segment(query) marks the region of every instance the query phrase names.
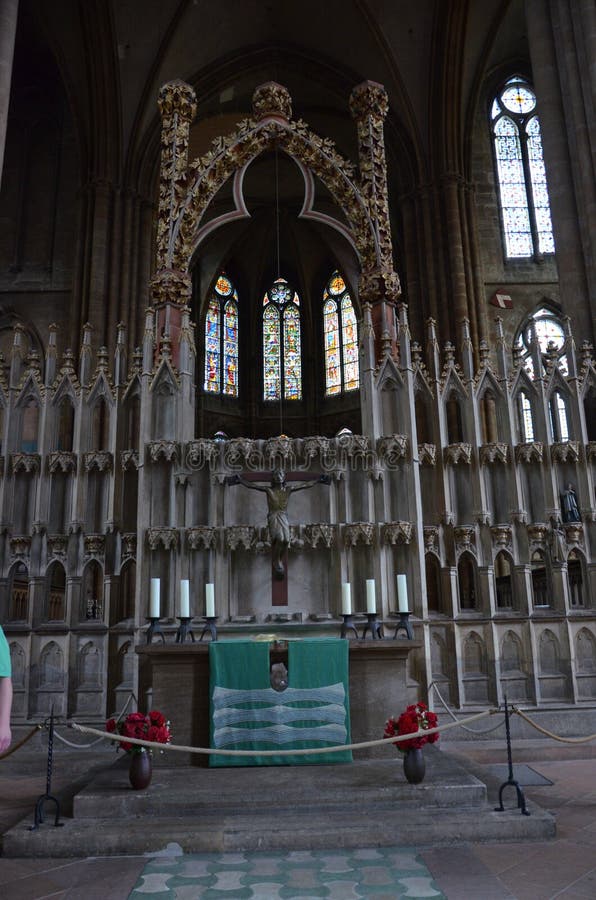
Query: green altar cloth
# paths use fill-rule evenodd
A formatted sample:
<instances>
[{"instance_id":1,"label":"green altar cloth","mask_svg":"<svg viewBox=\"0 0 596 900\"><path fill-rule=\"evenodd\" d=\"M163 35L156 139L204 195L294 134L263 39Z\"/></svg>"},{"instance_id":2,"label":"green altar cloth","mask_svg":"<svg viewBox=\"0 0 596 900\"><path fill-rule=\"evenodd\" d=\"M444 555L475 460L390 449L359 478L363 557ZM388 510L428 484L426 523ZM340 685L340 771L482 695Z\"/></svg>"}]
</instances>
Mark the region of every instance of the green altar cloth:
<instances>
[{"instance_id":1,"label":"green altar cloth","mask_svg":"<svg viewBox=\"0 0 596 900\"><path fill-rule=\"evenodd\" d=\"M210 746L215 749L260 750L319 748L350 743L350 726L348 680L348 642L339 638L288 641L288 687L280 693L271 687L269 644L264 642L242 641L217 641L209 644L210 686ZM270 756L240 757L212 755L209 760L210 766L326 764L352 761L351 750L304 756Z\"/></svg>"}]
</instances>

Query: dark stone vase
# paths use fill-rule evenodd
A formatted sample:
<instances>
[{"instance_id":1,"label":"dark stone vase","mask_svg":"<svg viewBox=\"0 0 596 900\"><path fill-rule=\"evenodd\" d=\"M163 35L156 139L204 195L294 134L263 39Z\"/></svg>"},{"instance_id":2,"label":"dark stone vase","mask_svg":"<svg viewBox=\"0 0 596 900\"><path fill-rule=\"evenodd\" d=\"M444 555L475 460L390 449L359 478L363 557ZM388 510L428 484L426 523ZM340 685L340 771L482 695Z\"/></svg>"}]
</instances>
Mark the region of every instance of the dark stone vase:
<instances>
[{"instance_id":1,"label":"dark stone vase","mask_svg":"<svg viewBox=\"0 0 596 900\"><path fill-rule=\"evenodd\" d=\"M417 784L423 781L425 773L425 759L421 748L407 750L404 756L404 773L407 780L410 784Z\"/></svg>"},{"instance_id":2,"label":"dark stone vase","mask_svg":"<svg viewBox=\"0 0 596 900\"><path fill-rule=\"evenodd\" d=\"M132 752L131 757L129 771L129 778L132 788L136 790L142 790L148 787L151 781L152 773L152 763L151 754L142 749L141 752Z\"/></svg>"}]
</instances>

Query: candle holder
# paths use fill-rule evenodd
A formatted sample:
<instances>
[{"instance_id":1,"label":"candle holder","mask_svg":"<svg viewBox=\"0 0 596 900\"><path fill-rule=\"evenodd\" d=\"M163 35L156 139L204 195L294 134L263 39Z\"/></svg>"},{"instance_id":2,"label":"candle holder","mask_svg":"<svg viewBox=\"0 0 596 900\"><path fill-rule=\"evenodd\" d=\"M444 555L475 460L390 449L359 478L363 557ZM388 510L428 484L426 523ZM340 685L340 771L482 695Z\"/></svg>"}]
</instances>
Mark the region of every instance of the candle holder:
<instances>
[{"instance_id":1,"label":"candle holder","mask_svg":"<svg viewBox=\"0 0 596 900\"><path fill-rule=\"evenodd\" d=\"M160 625L159 617L148 617L147 620L150 623L147 632L147 644L152 644L154 636L159 636L165 645L165 637Z\"/></svg>"},{"instance_id":2,"label":"candle holder","mask_svg":"<svg viewBox=\"0 0 596 900\"><path fill-rule=\"evenodd\" d=\"M354 623L352 614L342 614L343 622L341 628L340 636L342 639L347 637L348 631L353 631L357 639L358 635L357 629Z\"/></svg>"},{"instance_id":3,"label":"candle holder","mask_svg":"<svg viewBox=\"0 0 596 900\"><path fill-rule=\"evenodd\" d=\"M202 641L205 634L209 632L212 641L217 641L217 629L215 623L219 616L206 616L202 618L205 623L199 639L199 641Z\"/></svg>"},{"instance_id":4,"label":"candle holder","mask_svg":"<svg viewBox=\"0 0 596 900\"><path fill-rule=\"evenodd\" d=\"M377 613L371 613L367 612L367 622L364 626L362 635L362 639L364 640L367 632L370 628L372 639L382 639L384 638L382 622L377 617Z\"/></svg>"},{"instance_id":5,"label":"candle holder","mask_svg":"<svg viewBox=\"0 0 596 900\"><path fill-rule=\"evenodd\" d=\"M195 642L194 634L190 625L191 617L178 617L180 624L176 633L175 643L184 643L187 637L189 635L193 643Z\"/></svg>"},{"instance_id":6,"label":"candle holder","mask_svg":"<svg viewBox=\"0 0 596 900\"><path fill-rule=\"evenodd\" d=\"M404 630L408 640L414 640L414 635L412 627L409 621L410 613L409 611L407 612L399 612L399 621L394 632L393 639L395 640L399 631Z\"/></svg>"}]
</instances>

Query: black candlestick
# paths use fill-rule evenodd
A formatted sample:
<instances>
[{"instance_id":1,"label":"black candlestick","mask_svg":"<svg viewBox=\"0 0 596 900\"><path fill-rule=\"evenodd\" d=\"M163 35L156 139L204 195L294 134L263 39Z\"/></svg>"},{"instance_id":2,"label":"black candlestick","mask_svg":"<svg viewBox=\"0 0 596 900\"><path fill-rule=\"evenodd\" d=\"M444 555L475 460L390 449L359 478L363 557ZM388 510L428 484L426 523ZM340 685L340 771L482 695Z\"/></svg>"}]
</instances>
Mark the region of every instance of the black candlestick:
<instances>
[{"instance_id":1,"label":"black candlestick","mask_svg":"<svg viewBox=\"0 0 596 900\"><path fill-rule=\"evenodd\" d=\"M177 631L175 639L175 643L184 643L188 635L194 643L195 641L194 634L190 625L191 617L178 617L180 624Z\"/></svg>"},{"instance_id":2,"label":"black candlestick","mask_svg":"<svg viewBox=\"0 0 596 900\"><path fill-rule=\"evenodd\" d=\"M376 612L373 613L367 612L367 622L364 627L362 637L364 641L367 632L370 628L372 639L384 639L382 624L378 619Z\"/></svg>"},{"instance_id":3,"label":"black candlestick","mask_svg":"<svg viewBox=\"0 0 596 900\"><path fill-rule=\"evenodd\" d=\"M357 639L358 635L357 629L354 623L352 614L342 614L343 619L343 623L341 627L341 631L340 636L342 639L347 637L348 631L353 631Z\"/></svg>"},{"instance_id":4,"label":"black candlestick","mask_svg":"<svg viewBox=\"0 0 596 900\"><path fill-rule=\"evenodd\" d=\"M414 639L414 635L412 627L409 621L410 611L404 612L399 611L399 621L394 631L393 639L396 639L399 631L404 629L407 639L412 640Z\"/></svg>"},{"instance_id":5,"label":"black candlestick","mask_svg":"<svg viewBox=\"0 0 596 900\"><path fill-rule=\"evenodd\" d=\"M154 635L159 636L165 645L165 637L162 631L160 624L159 617L147 617L150 624L147 631L147 644L152 643Z\"/></svg>"},{"instance_id":6,"label":"black candlestick","mask_svg":"<svg viewBox=\"0 0 596 900\"><path fill-rule=\"evenodd\" d=\"M205 623L199 639L199 641L202 641L205 634L209 632L212 641L217 641L217 629L215 623L219 617L215 616L204 616L203 619Z\"/></svg>"}]
</instances>

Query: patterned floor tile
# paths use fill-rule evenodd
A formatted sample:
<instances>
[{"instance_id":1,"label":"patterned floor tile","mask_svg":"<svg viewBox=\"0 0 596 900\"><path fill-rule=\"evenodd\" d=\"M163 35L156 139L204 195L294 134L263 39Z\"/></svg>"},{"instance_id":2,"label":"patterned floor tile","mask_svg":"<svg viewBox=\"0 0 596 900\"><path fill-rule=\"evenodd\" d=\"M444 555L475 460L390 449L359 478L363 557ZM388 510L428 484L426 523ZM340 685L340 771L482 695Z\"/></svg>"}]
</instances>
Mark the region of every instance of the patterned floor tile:
<instances>
[{"instance_id":1,"label":"patterned floor tile","mask_svg":"<svg viewBox=\"0 0 596 900\"><path fill-rule=\"evenodd\" d=\"M227 898L234 900L284 900L288 898L343 900L367 898L395 900L399 898L434 898L440 900L444 897L436 887L429 872L415 852L402 848L369 849L349 851L302 851L271 853L199 854L173 858L154 858L147 863L128 899L139 900L150 897L160 900L220 900Z\"/></svg>"}]
</instances>

